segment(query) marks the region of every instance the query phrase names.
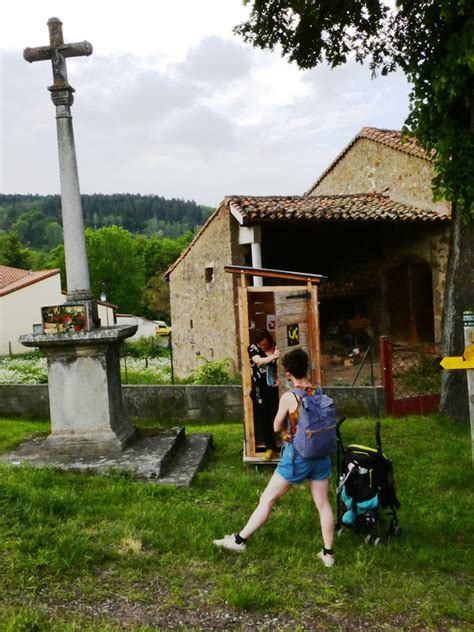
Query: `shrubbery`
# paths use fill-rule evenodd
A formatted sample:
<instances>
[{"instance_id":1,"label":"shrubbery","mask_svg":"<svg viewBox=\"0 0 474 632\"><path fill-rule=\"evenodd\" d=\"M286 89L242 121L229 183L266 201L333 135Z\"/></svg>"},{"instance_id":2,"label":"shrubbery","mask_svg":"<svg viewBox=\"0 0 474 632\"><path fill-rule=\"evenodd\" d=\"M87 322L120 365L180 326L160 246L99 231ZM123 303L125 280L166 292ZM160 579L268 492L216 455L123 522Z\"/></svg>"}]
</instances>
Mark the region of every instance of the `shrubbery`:
<instances>
[{"instance_id":1,"label":"shrubbery","mask_svg":"<svg viewBox=\"0 0 474 632\"><path fill-rule=\"evenodd\" d=\"M148 337L132 342L127 342L123 345L121 363L121 375L123 384L168 384L172 383L171 374L171 355L169 347L160 346L160 338ZM0 384L30 384L47 383L48 379L46 358L40 353L29 353L20 355L0 357ZM198 384L207 385L240 384L240 376L233 373L230 359L211 361L201 358L197 369L186 378L176 380L176 384Z\"/></svg>"},{"instance_id":2,"label":"shrubbery","mask_svg":"<svg viewBox=\"0 0 474 632\"><path fill-rule=\"evenodd\" d=\"M170 356L170 352L168 344L168 339L157 336L151 336L147 337L142 337L135 341L125 341L125 342L122 348L122 354L136 358L154 358Z\"/></svg>"},{"instance_id":3,"label":"shrubbery","mask_svg":"<svg viewBox=\"0 0 474 632\"><path fill-rule=\"evenodd\" d=\"M29 353L25 354L0 357L0 384L34 384L47 383L48 379L47 374L47 362L45 357L40 353Z\"/></svg>"},{"instance_id":4,"label":"shrubbery","mask_svg":"<svg viewBox=\"0 0 474 632\"><path fill-rule=\"evenodd\" d=\"M216 361L209 361L205 358L201 358L199 367L193 371L189 377L183 381L187 383L212 385L225 384L240 383L240 377L231 373L231 361L227 359Z\"/></svg>"}]
</instances>

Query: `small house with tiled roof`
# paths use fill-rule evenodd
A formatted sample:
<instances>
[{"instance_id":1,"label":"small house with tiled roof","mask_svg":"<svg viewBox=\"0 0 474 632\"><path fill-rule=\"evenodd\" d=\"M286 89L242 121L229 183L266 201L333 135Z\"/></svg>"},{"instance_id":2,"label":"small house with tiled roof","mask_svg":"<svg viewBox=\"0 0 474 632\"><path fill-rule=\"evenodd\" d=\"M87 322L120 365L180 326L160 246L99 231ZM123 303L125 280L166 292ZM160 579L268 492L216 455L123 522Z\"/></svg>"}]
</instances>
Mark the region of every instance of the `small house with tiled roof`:
<instances>
[{"instance_id":1,"label":"small house with tiled roof","mask_svg":"<svg viewBox=\"0 0 474 632\"><path fill-rule=\"evenodd\" d=\"M0 265L0 355L24 353L28 350L18 342L18 336L33 332L33 325L41 325L41 307L52 305L62 305L67 299L66 292L61 289L60 269L55 269L38 271L34 271ZM115 324L115 312L117 306L106 301L97 301L99 318L104 326Z\"/></svg>"},{"instance_id":2,"label":"small house with tiled roof","mask_svg":"<svg viewBox=\"0 0 474 632\"><path fill-rule=\"evenodd\" d=\"M0 355L11 353L24 353L27 349L17 341L19 336L33 331L33 324L41 324L41 306L62 304L66 297L61 293L60 269L36 271L27 270L5 266L0 266Z\"/></svg>"},{"instance_id":3,"label":"small house with tiled roof","mask_svg":"<svg viewBox=\"0 0 474 632\"><path fill-rule=\"evenodd\" d=\"M431 186L433 167L430 157L410 138L405 139L400 132L364 127L302 196L229 196L224 199L188 247L166 273L170 283L175 371L179 377L186 375L198 365L200 356L209 360L229 358L239 367L237 294L236 279L223 271L224 265L231 264L324 274L329 278L320 288L320 321L323 346L345 322L366 322L365 334L373 338L386 333L399 342L432 342L440 339L443 293L448 254L450 210L449 203L432 201Z\"/></svg>"}]
</instances>

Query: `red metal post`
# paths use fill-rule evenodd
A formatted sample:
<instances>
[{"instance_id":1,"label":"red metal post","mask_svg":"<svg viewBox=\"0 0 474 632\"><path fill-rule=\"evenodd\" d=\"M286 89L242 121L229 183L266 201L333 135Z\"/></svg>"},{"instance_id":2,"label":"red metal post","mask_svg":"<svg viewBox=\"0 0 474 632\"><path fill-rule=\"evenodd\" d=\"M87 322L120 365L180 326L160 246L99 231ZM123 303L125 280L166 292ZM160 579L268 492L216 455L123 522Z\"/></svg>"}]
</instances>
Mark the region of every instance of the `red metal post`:
<instances>
[{"instance_id":1,"label":"red metal post","mask_svg":"<svg viewBox=\"0 0 474 632\"><path fill-rule=\"evenodd\" d=\"M381 381L385 391L386 406L387 414L392 415L394 411L394 400L393 377L393 362L391 345L387 336L384 335L379 338L380 344L380 354L381 376Z\"/></svg>"}]
</instances>

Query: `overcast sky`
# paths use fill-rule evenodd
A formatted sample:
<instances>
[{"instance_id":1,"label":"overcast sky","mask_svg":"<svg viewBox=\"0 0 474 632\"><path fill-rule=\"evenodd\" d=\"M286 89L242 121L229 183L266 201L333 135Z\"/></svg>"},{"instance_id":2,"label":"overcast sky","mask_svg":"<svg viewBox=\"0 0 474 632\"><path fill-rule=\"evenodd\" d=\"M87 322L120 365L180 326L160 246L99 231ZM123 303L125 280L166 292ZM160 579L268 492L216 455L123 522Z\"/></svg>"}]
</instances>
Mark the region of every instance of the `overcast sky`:
<instances>
[{"instance_id":1,"label":"overcast sky","mask_svg":"<svg viewBox=\"0 0 474 632\"><path fill-rule=\"evenodd\" d=\"M142 193L189 199L212 206L229 194L262 195L302 194L363 125L399 129L407 115L409 87L401 73L371 81L368 69L352 63L333 71L325 67L303 72L280 57L278 52L256 51L232 34L232 27L246 17L248 11L239 0L4 0L0 12L1 72L1 131L0 189L2 193L59 193L59 185L54 108L46 87L52 84L51 63L46 61L29 64L22 57L23 48L48 45L47 19L54 16L62 19L65 42L90 41L94 48L93 56L67 60L69 81L76 90L72 112L82 193Z\"/></svg>"}]
</instances>

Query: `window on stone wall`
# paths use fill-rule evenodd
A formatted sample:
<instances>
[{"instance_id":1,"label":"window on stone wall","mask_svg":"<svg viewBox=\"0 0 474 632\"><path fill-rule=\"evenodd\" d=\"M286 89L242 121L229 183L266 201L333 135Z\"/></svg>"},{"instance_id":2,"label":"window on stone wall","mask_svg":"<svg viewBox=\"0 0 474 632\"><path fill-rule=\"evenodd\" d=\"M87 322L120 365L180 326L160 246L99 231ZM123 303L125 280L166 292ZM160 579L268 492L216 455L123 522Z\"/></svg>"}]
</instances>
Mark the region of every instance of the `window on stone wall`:
<instances>
[{"instance_id":1,"label":"window on stone wall","mask_svg":"<svg viewBox=\"0 0 474 632\"><path fill-rule=\"evenodd\" d=\"M214 262L210 263L208 263L205 267L205 278L206 288L209 289L214 280Z\"/></svg>"}]
</instances>

